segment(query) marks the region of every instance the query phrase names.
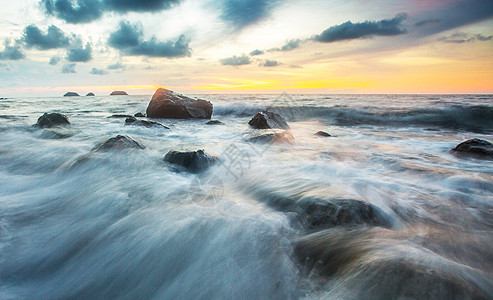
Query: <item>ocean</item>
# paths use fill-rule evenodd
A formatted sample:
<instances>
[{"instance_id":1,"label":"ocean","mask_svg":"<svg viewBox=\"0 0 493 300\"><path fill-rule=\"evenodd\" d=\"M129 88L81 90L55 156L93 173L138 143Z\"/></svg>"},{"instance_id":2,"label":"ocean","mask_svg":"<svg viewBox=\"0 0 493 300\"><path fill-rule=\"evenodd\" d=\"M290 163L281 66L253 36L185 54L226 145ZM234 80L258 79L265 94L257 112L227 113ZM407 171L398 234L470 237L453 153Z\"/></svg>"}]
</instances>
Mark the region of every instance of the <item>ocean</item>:
<instances>
[{"instance_id":1,"label":"ocean","mask_svg":"<svg viewBox=\"0 0 493 300\"><path fill-rule=\"evenodd\" d=\"M0 100L0 299L405 299L493 299L493 161L470 156L458 156L450 150L471 137L493 141L493 95L279 95L195 95L214 104L213 118L222 121L223 125L206 125L206 120L156 120L171 129L125 125L125 118L110 117L144 112L152 96L120 96L13 98ZM251 143L248 137L255 131L247 123L256 113L266 109L279 113L289 124L294 140L290 143ZM162 159L170 150L193 151L200 149L219 158L220 163L199 174L178 171ZM117 135L128 135L147 149L98 152L90 151L95 145ZM72 124L64 129L42 129L31 127L44 112L63 112ZM318 131L330 133L330 137L315 136ZM325 216L336 211L337 221Z\"/></svg>"}]
</instances>

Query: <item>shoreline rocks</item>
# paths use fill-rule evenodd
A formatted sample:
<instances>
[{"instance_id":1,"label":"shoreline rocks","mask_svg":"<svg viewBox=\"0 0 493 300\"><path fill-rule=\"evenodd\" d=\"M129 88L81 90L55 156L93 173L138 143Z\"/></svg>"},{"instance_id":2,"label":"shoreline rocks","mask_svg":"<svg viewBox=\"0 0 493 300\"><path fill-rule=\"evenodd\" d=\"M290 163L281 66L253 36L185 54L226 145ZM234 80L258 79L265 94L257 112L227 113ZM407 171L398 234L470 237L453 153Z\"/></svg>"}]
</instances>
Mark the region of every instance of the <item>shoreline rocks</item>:
<instances>
[{"instance_id":1,"label":"shoreline rocks","mask_svg":"<svg viewBox=\"0 0 493 300\"><path fill-rule=\"evenodd\" d=\"M125 125L132 125L143 126L148 128L155 127L160 127L166 129L170 129L170 128L160 123L152 121L144 120L138 120L134 117L127 117L125 121Z\"/></svg>"},{"instance_id":2,"label":"shoreline rocks","mask_svg":"<svg viewBox=\"0 0 493 300\"><path fill-rule=\"evenodd\" d=\"M218 120L213 120L209 121L206 123L204 124L209 125L224 125L224 123Z\"/></svg>"},{"instance_id":3,"label":"shoreline rocks","mask_svg":"<svg viewBox=\"0 0 493 300\"><path fill-rule=\"evenodd\" d=\"M164 156L164 161L176 166L178 166L182 169L192 173L199 173L206 170L216 163L218 159L215 156L211 156L205 153L204 150L200 150L196 151L184 152L174 151L170 151Z\"/></svg>"},{"instance_id":4,"label":"shoreline rocks","mask_svg":"<svg viewBox=\"0 0 493 300\"><path fill-rule=\"evenodd\" d=\"M80 95L78 93L74 92L68 92L64 94L64 97L79 97Z\"/></svg>"},{"instance_id":5,"label":"shoreline rocks","mask_svg":"<svg viewBox=\"0 0 493 300\"><path fill-rule=\"evenodd\" d=\"M146 110L147 117L152 118L188 119L196 118L197 119L210 119L213 111L213 105L209 101L198 99L194 99L180 94L173 91L162 88L159 88L153 96Z\"/></svg>"},{"instance_id":6,"label":"shoreline rocks","mask_svg":"<svg viewBox=\"0 0 493 300\"><path fill-rule=\"evenodd\" d=\"M103 142L101 142L94 146L91 150L91 152L103 152L111 150L136 149L140 150L145 149L145 146L134 140L130 137L125 135L117 135L117 136L109 139Z\"/></svg>"},{"instance_id":7,"label":"shoreline rocks","mask_svg":"<svg viewBox=\"0 0 493 300\"><path fill-rule=\"evenodd\" d=\"M287 123L280 115L273 112L263 111L256 114L248 123L252 127L256 129L291 129Z\"/></svg>"},{"instance_id":8,"label":"shoreline rocks","mask_svg":"<svg viewBox=\"0 0 493 300\"><path fill-rule=\"evenodd\" d=\"M250 138L249 136L247 140L250 142L257 143L283 143L294 144L295 140L293 135L289 131L269 130L270 131L260 132L254 132L250 133Z\"/></svg>"},{"instance_id":9,"label":"shoreline rocks","mask_svg":"<svg viewBox=\"0 0 493 300\"><path fill-rule=\"evenodd\" d=\"M95 94L91 92L90 91L87 95L86 93L86 97L91 96L95 96Z\"/></svg>"},{"instance_id":10,"label":"shoreline rocks","mask_svg":"<svg viewBox=\"0 0 493 300\"><path fill-rule=\"evenodd\" d=\"M69 119L65 115L58 113L45 113L40 117L39 117L35 126L42 128L49 128L55 126L61 126L70 125Z\"/></svg>"},{"instance_id":11,"label":"shoreline rocks","mask_svg":"<svg viewBox=\"0 0 493 300\"><path fill-rule=\"evenodd\" d=\"M485 140L475 138L463 142L457 145L452 151L462 154L467 154L485 158L493 158L493 144Z\"/></svg>"},{"instance_id":12,"label":"shoreline rocks","mask_svg":"<svg viewBox=\"0 0 493 300\"><path fill-rule=\"evenodd\" d=\"M129 95L124 91L113 91L110 95L110 96L121 95Z\"/></svg>"},{"instance_id":13,"label":"shoreline rocks","mask_svg":"<svg viewBox=\"0 0 493 300\"><path fill-rule=\"evenodd\" d=\"M315 133L316 136L325 137L330 137L332 136L328 133L323 131L319 131Z\"/></svg>"}]
</instances>

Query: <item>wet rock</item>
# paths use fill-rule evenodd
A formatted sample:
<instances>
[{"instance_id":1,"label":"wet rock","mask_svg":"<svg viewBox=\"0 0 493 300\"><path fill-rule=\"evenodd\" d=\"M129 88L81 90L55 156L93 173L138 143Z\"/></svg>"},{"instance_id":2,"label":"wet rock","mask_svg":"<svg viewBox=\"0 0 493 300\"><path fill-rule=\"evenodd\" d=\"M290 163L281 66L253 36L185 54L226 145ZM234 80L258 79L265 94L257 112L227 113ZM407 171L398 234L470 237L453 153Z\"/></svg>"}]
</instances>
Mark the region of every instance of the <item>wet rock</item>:
<instances>
[{"instance_id":1,"label":"wet rock","mask_svg":"<svg viewBox=\"0 0 493 300\"><path fill-rule=\"evenodd\" d=\"M78 93L74 92L66 92L68 93L64 94L64 97L76 97L80 96Z\"/></svg>"},{"instance_id":2,"label":"wet rock","mask_svg":"<svg viewBox=\"0 0 493 300\"><path fill-rule=\"evenodd\" d=\"M117 95L129 95L124 91L113 91L110 95L112 96Z\"/></svg>"},{"instance_id":3,"label":"wet rock","mask_svg":"<svg viewBox=\"0 0 493 300\"><path fill-rule=\"evenodd\" d=\"M169 127L165 126L162 124L157 122L145 120L138 120L134 117L128 117L125 121L125 125L134 125L148 127L148 128L153 127L158 127L166 129L170 129Z\"/></svg>"},{"instance_id":4,"label":"wet rock","mask_svg":"<svg viewBox=\"0 0 493 300\"><path fill-rule=\"evenodd\" d=\"M145 149L145 147L141 144L131 138L131 137L123 135L117 135L117 136L100 143L93 147L91 151L96 152L103 152L111 150L135 149Z\"/></svg>"},{"instance_id":5,"label":"wet rock","mask_svg":"<svg viewBox=\"0 0 493 300\"><path fill-rule=\"evenodd\" d=\"M213 120L209 121L206 123L204 124L209 125L224 125L224 123L218 120Z\"/></svg>"},{"instance_id":6,"label":"wet rock","mask_svg":"<svg viewBox=\"0 0 493 300\"><path fill-rule=\"evenodd\" d=\"M209 101L198 99L193 99L170 90L159 88L153 96L146 110L147 117L152 118L161 118L184 119L194 118L201 119L210 119L213 111L213 105Z\"/></svg>"},{"instance_id":7,"label":"wet rock","mask_svg":"<svg viewBox=\"0 0 493 300\"><path fill-rule=\"evenodd\" d=\"M139 112L135 114L134 113L134 117L145 117L145 115L143 113Z\"/></svg>"},{"instance_id":8,"label":"wet rock","mask_svg":"<svg viewBox=\"0 0 493 300\"><path fill-rule=\"evenodd\" d=\"M115 114L108 117L109 118L133 118L133 116L125 114Z\"/></svg>"},{"instance_id":9,"label":"wet rock","mask_svg":"<svg viewBox=\"0 0 493 300\"><path fill-rule=\"evenodd\" d=\"M295 140L293 135L288 131L270 131L266 132L254 132L250 133L250 137L248 139L249 142L256 143L286 143L293 144Z\"/></svg>"},{"instance_id":10,"label":"wet rock","mask_svg":"<svg viewBox=\"0 0 493 300\"><path fill-rule=\"evenodd\" d=\"M328 133L323 131L319 131L315 133L316 136L325 137L330 137L332 136Z\"/></svg>"},{"instance_id":11,"label":"wet rock","mask_svg":"<svg viewBox=\"0 0 493 300\"><path fill-rule=\"evenodd\" d=\"M217 158L213 156L207 155L202 149L197 151L185 152L173 151L169 151L165 156L163 160L171 164L178 166L182 169L192 173L198 173L206 170L212 166L217 160Z\"/></svg>"},{"instance_id":12,"label":"wet rock","mask_svg":"<svg viewBox=\"0 0 493 300\"><path fill-rule=\"evenodd\" d=\"M41 138L48 139L64 139L69 138L79 133L80 133L80 131L69 128L63 127L55 127L53 128L45 129L41 135Z\"/></svg>"},{"instance_id":13,"label":"wet rock","mask_svg":"<svg viewBox=\"0 0 493 300\"><path fill-rule=\"evenodd\" d=\"M87 95L86 93L86 96L95 96L95 94L91 92L90 91Z\"/></svg>"},{"instance_id":14,"label":"wet rock","mask_svg":"<svg viewBox=\"0 0 493 300\"><path fill-rule=\"evenodd\" d=\"M265 111L258 113L250 120L248 124L252 127L256 129L290 129L289 125L286 122L280 115L273 112Z\"/></svg>"},{"instance_id":15,"label":"wet rock","mask_svg":"<svg viewBox=\"0 0 493 300\"><path fill-rule=\"evenodd\" d=\"M46 113L39 117L37 121L36 126L43 128L47 128L55 126L59 126L70 125L70 123L68 119L65 115L58 113Z\"/></svg>"},{"instance_id":16,"label":"wet rock","mask_svg":"<svg viewBox=\"0 0 493 300\"><path fill-rule=\"evenodd\" d=\"M476 138L465 141L459 144L452 150L457 152L467 154L465 153L483 157L493 158L493 144L485 140Z\"/></svg>"}]
</instances>

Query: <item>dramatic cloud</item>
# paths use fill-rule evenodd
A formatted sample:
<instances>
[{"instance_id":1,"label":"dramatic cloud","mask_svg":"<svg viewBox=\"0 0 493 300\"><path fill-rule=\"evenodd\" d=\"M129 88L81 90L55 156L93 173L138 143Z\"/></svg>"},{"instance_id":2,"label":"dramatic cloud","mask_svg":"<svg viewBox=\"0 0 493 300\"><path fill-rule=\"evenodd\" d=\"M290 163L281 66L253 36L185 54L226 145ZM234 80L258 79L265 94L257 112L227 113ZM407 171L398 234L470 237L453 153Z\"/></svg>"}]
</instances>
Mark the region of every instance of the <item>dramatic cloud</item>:
<instances>
[{"instance_id":1,"label":"dramatic cloud","mask_svg":"<svg viewBox=\"0 0 493 300\"><path fill-rule=\"evenodd\" d=\"M132 25L127 21L124 20L120 22L118 30L110 34L110 36L108 40L108 44L112 47L117 49L121 49L138 46L140 44L143 37L143 32L140 24L136 24Z\"/></svg>"},{"instance_id":2,"label":"dramatic cloud","mask_svg":"<svg viewBox=\"0 0 493 300\"><path fill-rule=\"evenodd\" d=\"M153 12L171 8L173 5L182 2L179 0L41 0L40 4L45 13L56 17L70 23L74 24L89 23L102 17L103 13L112 11L120 13L135 12Z\"/></svg>"},{"instance_id":3,"label":"dramatic cloud","mask_svg":"<svg viewBox=\"0 0 493 300\"><path fill-rule=\"evenodd\" d=\"M406 18L406 14L399 14L392 19L387 19L379 21L367 21L360 23L353 23L350 21L339 25L333 26L327 29L319 35L314 36L313 39L319 42L327 43L345 40L349 40L369 37L374 36L391 36L403 34L407 32L406 30L401 28L402 23Z\"/></svg>"},{"instance_id":4,"label":"dramatic cloud","mask_svg":"<svg viewBox=\"0 0 493 300\"><path fill-rule=\"evenodd\" d=\"M24 30L22 39L28 48L34 47L40 50L46 50L51 49L62 48L68 46L71 40L57 27L53 25L49 26L46 34L43 33L37 26L33 25L28 25Z\"/></svg>"},{"instance_id":5,"label":"dramatic cloud","mask_svg":"<svg viewBox=\"0 0 493 300\"><path fill-rule=\"evenodd\" d=\"M234 26L235 29L241 29L247 26L255 23L269 16L271 11L281 0L222 0L221 5L222 13L221 18Z\"/></svg>"},{"instance_id":6,"label":"dramatic cloud","mask_svg":"<svg viewBox=\"0 0 493 300\"><path fill-rule=\"evenodd\" d=\"M255 51L254 49L251 53L250 51L250 56L255 56L264 54L264 51L257 49Z\"/></svg>"},{"instance_id":7,"label":"dramatic cloud","mask_svg":"<svg viewBox=\"0 0 493 300\"><path fill-rule=\"evenodd\" d=\"M72 44L68 50L66 59L71 62L87 62L91 60L92 58L92 48L90 43L87 43L84 47L80 38L76 38L72 43Z\"/></svg>"},{"instance_id":8,"label":"dramatic cloud","mask_svg":"<svg viewBox=\"0 0 493 300\"><path fill-rule=\"evenodd\" d=\"M143 33L140 25L136 24L133 25L126 21L120 22L119 29L111 34L108 40L109 45L114 48L120 50L122 55L139 56L175 58L191 56L191 50L189 47L189 41L182 34L175 42L169 41L164 42L160 41L154 36L149 41L143 41Z\"/></svg>"},{"instance_id":9,"label":"dramatic cloud","mask_svg":"<svg viewBox=\"0 0 493 300\"><path fill-rule=\"evenodd\" d=\"M485 20L493 17L493 1L489 0L464 0L460 1L451 1L448 5L440 6L435 10L431 10L423 13L419 16L424 21L416 23L419 28L418 35L425 36L456 28L462 26ZM433 20L440 21L438 22L429 22ZM422 22L421 26L418 25Z\"/></svg>"},{"instance_id":10,"label":"dramatic cloud","mask_svg":"<svg viewBox=\"0 0 493 300\"><path fill-rule=\"evenodd\" d=\"M429 25L441 23L441 20L437 19L426 19L428 20L424 20L416 23L415 24L416 27L427 26Z\"/></svg>"},{"instance_id":11,"label":"dramatic cloud","mask_svg":"<svg viewBox=\"0 0 493 300\"><path fill-rule=\"evenodd\" d=\"M26 55L22 52L22 48L21 47L17 42L12 45L10 41L5 39L4 44L4 50L0 52L0 60L17 60L24 59Z\"/></svg>"},{"instance_id":12,"label":"dramatic cloud","mask_svg":"<svg viewBox=\"0 0 493 300\"><path fill-rule=\"evenodd\" d=\"M59 56L54 56L50 58L49 64L51 65L55 65L59 63L61 59Z\"/></svg>"},{"instance_id":13,"label":"dramatic cloud","mask_svg":"<svg viewBox=\"0 0 493 300\"><path fill-rule=\"evenodd\" d=\"M76 73L75 66L77 65L74 63L70 64L67 64L63 65L62 69L62 73Z\"/></svg>"},{"instance_id":14,"label":"dramatic cloud","mask_svg":"<svg viewBox=\"0 0 493 300\"><path fill-rule=\"evenodd\" d=\"M464 43L478 41L488 41L493 39L493 36L486 36L479 34L472 35L465 33L458 32L460 33L455 33L448 36L445 36L438 39L440 41L447 43L459 43L457 44Z\"/></svg>"},{"instance_id":15,"label":"dramatic cloud","mask_svg":"<svg viewBox=\"0 0 493 300\"><path fill-rule=\"evenodd\" d=\"M296 40L291 40L286 43L285 45L280 48L274 48L268 50L270 51L290 51L298 48L301 46L302 40L298 39L294 39Z\"/></svg>"},{"instance_id":16,"label":"dramatic cloud","mask_svg":"<svg viewBox=\"0 0 493 300\"><path fill-rule=\"evenodd\" d=\"M267 59L262 65L262 66L267 67L272 67L279 66L280 63L278 61L274 60L269 60Z\"/></svg>"},{"instance_id":17,"label":"dramatic cloud","mask_svg":"<svg viewBox=\"0 0 493 300\"><path fill-rule=\"evenodd\" d=\"M93 67L90 72L90 74L97 75L104 75L109 73L106 70L102 69L95 68Z\"/></svg>"},{"instance_id":18,"label":"dramatic cloud","mask_svg":"<svg viewBox=\"0 0 493 300\"><path fill-rule=\"evenodd\" d=\"M40 4L46 13L46 14L54 16L60 19L64 20L68 23L77 24L84 23L88 23L100 18L103 12L102 6L102 2L99 0L41 0Z\"/></svg>"},{"instance_id":19,"label":"dramatic cloud","mask_svg":"<svg viewBox=\"0 0 493 300\"><path fill-rule=\"evenodd\" d=\"M223 65L238 66L242 65L246 65L251 64L251 62L250 57L246 56L247 55L244 55L240 56L235 56L227 58L221 59L220 62Z\"/></svg>"},{"instance_id":20,"label":"dramatic cloud","mask_svg":"<svg viewBox=\"0 0 493 300\"><path fill-rule=\"evenodd\" d=\"M111 64L107 66L107 69L112 70L125 69L126 67L123 63L119 61L120 62L117 62L113 64Z\"/></svg>"}]
</instances>

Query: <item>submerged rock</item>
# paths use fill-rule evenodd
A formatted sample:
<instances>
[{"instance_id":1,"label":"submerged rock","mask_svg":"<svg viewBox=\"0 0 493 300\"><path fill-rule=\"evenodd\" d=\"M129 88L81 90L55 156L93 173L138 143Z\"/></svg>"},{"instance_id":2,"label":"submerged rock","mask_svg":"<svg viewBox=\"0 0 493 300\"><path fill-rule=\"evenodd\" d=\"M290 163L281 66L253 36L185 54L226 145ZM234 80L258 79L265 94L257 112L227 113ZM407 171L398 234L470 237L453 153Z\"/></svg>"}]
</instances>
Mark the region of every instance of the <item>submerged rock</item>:
<instances>
[{"instance_id":1,"label":"submerged rock","mask_svg":"<svg viewBox=\"0 0 493 300\"><path fill-rule=\"evenodd\" d=\"M78 93L74 92L66 92L68 93L64 94L64 97L75 97L80 96Z\"/></svg>"},{"instance_id":2,"label":"submerged rock","mask_svg":"<svg viewBox=\"0 0 493 300\"><path fill-rule=\"evenodd\" d=\"M250 120L248 124L252 127L256 129L291 129L287 123L280 115L273 112L264 111L258 113Z\"/></svg>"},{"instance_id":3,"label":"submerged rock","mask_svg":"<svg viewBox=\"0 0 493 300\"><path fill-rule=\"evenodd\" d=\"M286 143L293 144L295 140L293 135L288 131L270 131L266 132L254 132L250 133L250 137L248 139L249 142L258 143Z\"/></svg>"},{"instance_id":4,"label":"submerged rock","mask_svg":"<svg viewBox=\"0 0 493 300\"><path fill-rule=\"evenodd\" d=\"M224 125L224 123L218 120L213 120L209 121L206 123L204 124L209 125Z\"/></svg>"},{"instance_id":5,"label":"submerged rock","mask_svg":"<svg viewBox=\"0 0 493 300\"><path fill-rule=\"evenodd\" d=\"M135 114L134 113L134 117L145 117L145 115L143 113L139 112Z\"/></svg>"},{"instance_id":6,"label":"submerged rock","mask_svg":"<svg viewBox=\"0 0 493 300\"><path fill-rule=\"evenodd\" d=\"M115 114L108 117L109 118L133 118L133 116L125 114Z\"/></svg>"},{"instance_id":7,"label":"submerged rock","mask_svg":"<svg viewBox=\"0 0 493 300\"><path fill-rule=\"evenodd\" d=\"M55 128L51 128L45 129L41 135L41 138L48 139L63 139L71 137L81 132L78 130L73 129L64 127L53 127Z\"/></svg>"},{"instance_id":8,"label":"submerged rock","mask_svg":"<svg viewBox=\"0 0 493 300\"><path fill-rule=\"evenodd\" d=\"M111 150L134 149L145 149L145 146L144 146L131 138L131 137L123 135L117 135L117 136L100 143L93 147L91 151L96 152L102 152Z\"/></svg>"},{"instance_id":9,"label":"submerged rock","mask_svg":"<svg viewBox=\"0 0 493 300\"><path fill-rule=\"evenodd\" d=\"M493 144L485 140L474 138L461 143L456 146L452 151L471 154L479 156L493 158Z\"/></svg>"},{"instance_id":10,"label":"submerged rock","mask_svg":"<svg viewBox=\"0 0 493 300\"><path fill-rule=\"evenodd\" d=\"M198 99L193 99L170 90L159 88L153 96L146 110L147 117L152 118L161 118L184 119L194 118L203 119L210 119L213 111L213 105L209 101Z\"/></svg>"},{"instance_id":11,"label":"submerged rock","mask_svg":"<svg viewBox=\"0 0 493 300\"><path fill-rule=\"evenodd\" d=\"M328 133L323 131L319 131L315 133L316 136L325 137L330 137L332 136Z\"/></svg>"},{"instance_id":12,"label":"submerged rock","mask_svg":"<svg viewBox=\"0 0 493 300\"><path fill-rule=\"evenodd\" d=\"M86 96L95 96L95 94L91 92L90 91L87 95L86 93Z\"/></svg>"},{"instance_id":13,"label":"submerged rock","mask_svg":"<svg viewBox=\"0 0 493 300\"><path fill-rule=\"evenodd\" d=\"M51 127L56 126L70 125L70 123L68 119L65 115L58 113L46 113L39 117L37 121L36 126L43 128Z\"/></svg>"},{"instance_id":14,"label":"submerged rock","mask_svg":"<svg viewBox=\"0 0 493 300\"><path fill-rule=\"evenodd\" d=\"M112 96L117 95L129 95L124 91L113 91L110 95Z\"/></svg>"},{"instance_id":15,"label":"submerged rock","mask_svg":"<svg viewBox=\"0 0 493 300\"><path fill-rule=\"evenodd\" d=\"M160 127L166 129L170 129L169 127L165 126L162 124L157 122L144 120L138 120L134 117L128 117L125 121L125 125L134 125L148 127L148 128L153 127Z\"/></svg>"},{"instance_id":16,"label":"submerged rock","mask_svg":"<svg viewBox=\"0 0 493 300\"><path fill-rule=\"evenodd\" d=\"M163 160L171 164L179 166L188 171L192 173L198 173L206 170L212 166L217 160L217 158L213 156L207 155L202 149L197 151L185 152L173 151L169 151L165 156Z\"/></svg>"}]
</instances>

